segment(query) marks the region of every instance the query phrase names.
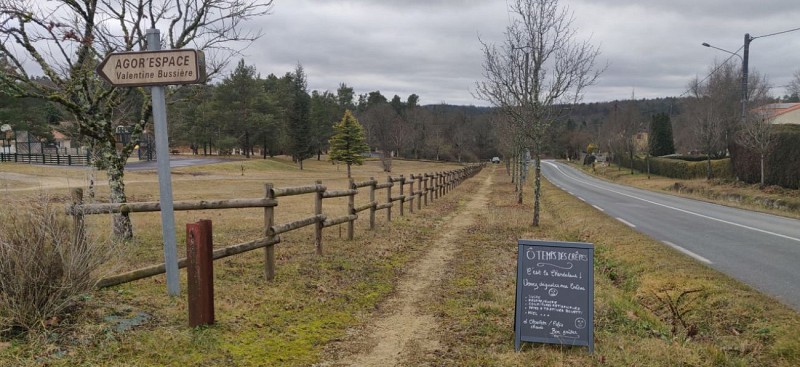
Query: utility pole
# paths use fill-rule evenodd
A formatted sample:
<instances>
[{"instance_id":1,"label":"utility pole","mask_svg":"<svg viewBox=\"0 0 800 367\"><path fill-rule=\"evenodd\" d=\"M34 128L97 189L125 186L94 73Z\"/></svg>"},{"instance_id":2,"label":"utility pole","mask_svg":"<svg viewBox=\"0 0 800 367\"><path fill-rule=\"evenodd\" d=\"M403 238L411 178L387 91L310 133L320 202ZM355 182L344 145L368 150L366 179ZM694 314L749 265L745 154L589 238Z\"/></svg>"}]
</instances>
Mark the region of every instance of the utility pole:
<instances>
[{"instance_id":1,"label":"utility pole","mask_svg":"<svg viewBox=\"0 0 800 367\"><path fill-rule=\"evenodd\" d=\"M747 119L747 112L748 90L748 70L749 48L750 43L754 38L748 33L744 33L744 41L742 63L742 123L745 124Z\"/></svg>"}]
</instances>

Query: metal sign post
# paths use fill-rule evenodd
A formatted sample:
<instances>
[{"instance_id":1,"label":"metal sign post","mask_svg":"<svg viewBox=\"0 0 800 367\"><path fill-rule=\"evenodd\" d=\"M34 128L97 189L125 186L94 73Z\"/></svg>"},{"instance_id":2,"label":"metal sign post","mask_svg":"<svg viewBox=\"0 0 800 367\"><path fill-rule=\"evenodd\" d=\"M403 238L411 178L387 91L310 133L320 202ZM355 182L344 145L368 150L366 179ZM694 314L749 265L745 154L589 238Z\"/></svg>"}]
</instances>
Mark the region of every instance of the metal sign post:
<instances>
[{"instance_id":1,"label":"metal sign post","mask_svg":"<svg viewBox=\"0 0 800 367\"><path fill-rule=\"evenodd\" d=\"M162 225L162 232L164 244L164 252L168 294L172 296L178 296L180 292L175 230L173 198L171 179L167 121L164 86L160 85L151 86L153 118L155 127L156 150ZM148 29L146 36L149 51L160 51L160 33L158 29Z\"/></svg>"},{"instance_id":2,"label":"metal sign post","mask_svg":"<svg viewBox=\"0 0 800 367\"><path fill-rule=\"evenodd\" d=\"M97 74L115 87L125 87L151 86L153 118L155 127L155 139L159 184L161 217L168 293L174 297L180 294L172 186L171 180L168 133L164 85L190 84L203 83L206 79L204 55L202 51L190 49L161 50L159 29L148 29L146 35L148 51L109 53L96 69Z\"/></svg>"}]
</instances>

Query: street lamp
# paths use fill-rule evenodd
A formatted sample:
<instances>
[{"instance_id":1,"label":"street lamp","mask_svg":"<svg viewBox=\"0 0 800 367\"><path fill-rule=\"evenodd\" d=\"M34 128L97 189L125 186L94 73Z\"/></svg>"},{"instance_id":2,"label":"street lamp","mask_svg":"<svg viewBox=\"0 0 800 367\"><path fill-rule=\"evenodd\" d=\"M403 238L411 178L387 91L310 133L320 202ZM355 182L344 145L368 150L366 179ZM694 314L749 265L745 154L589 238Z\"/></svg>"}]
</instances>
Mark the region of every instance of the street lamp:
<instances>
[{"instance_id":1,"label":"street lamp","mask_svg":"<svg viewBox=\"0 0 800 367\"><path fill-rule=\"evenodd\" d=\"M705 42L701 44L703 46L716 49L739 57L742 61L742 118L742 123L746 122L748 91L748 70L749 48L750 43L754 38L748 33L744 34L743 57L738 54L709 44Z\"/></svg>"}]
</instances>

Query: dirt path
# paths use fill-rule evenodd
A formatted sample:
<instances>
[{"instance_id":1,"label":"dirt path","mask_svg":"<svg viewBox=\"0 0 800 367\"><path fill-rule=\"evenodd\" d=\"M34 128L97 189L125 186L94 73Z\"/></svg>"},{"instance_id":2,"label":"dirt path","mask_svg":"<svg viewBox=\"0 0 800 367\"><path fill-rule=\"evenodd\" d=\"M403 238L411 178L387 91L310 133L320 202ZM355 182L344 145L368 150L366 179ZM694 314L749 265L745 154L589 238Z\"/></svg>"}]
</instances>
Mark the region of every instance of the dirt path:
<instances>
[{"instance_id":1,"label":"dirt path","mask_svg":"<svg viewBox=\"0 0 800 367\"><path fill-rule=\"evenodd\" d=\"M431 286L435 285L444 275L448 264L455 256L454 245L465 229L474 223L477 214L486 206L493 175L489 173L478 191L462 209L445 218L445 223L440 232L441 234L426 254L422 255L420 261L409 270L408 277L401 281L394 296L386 301L386 308L392 312L377 320L366 330L372 330L367 340L378 342L374 347L359 354L349 356L334 364L338 366L379 366L383 367L396 366L405 359L404 354L418 352L415 348L435 349L439 342L431 336L431 332L436 325L435 318L431 315L421 313L417 306L420 301L426 298Z\"/></svg>"}]
</instances>

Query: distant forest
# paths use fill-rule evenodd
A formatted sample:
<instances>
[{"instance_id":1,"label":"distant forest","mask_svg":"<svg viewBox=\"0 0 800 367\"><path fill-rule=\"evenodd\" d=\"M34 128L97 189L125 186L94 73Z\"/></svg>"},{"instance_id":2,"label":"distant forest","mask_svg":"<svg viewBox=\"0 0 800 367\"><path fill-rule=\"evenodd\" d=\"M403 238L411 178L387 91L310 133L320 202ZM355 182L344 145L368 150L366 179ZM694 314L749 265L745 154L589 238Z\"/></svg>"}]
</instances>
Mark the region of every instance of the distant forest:
<instances>
[{"instance_id":1,"label":"distant forest","mask_svg":"<svg viewBox=\"0 0 800 367\"><path fill-rule=\"evenodd\" d=\"M372 153L407 158L466 162L485 161L495 156L510 156L511 137L504 136L503 119L492 107L460 106L441 104L423 104L423 98L413 93L405 98L395 95L390 98L377 91L356 95L353 88L342 82L336 91L308 91L306 76L301 65L281 76L270 74L263 78L255 68L241 61L231 73L215 84L186 86L170 90L168 106L170 141L171 146L194 147L198 154L240 154L249 157L264 157L286 154L299 159L319 158L328 151L328 141L333 132L332 126L342 118L345 110L350 109L364 128ZM586 103L573 105L568 114L552 125L550 143L544 155L557 158L578 157L593 143L602 151L625 150L614 146L622 135L647 131L651 116L662 112L670 117L676 151L687 152L696 149L689 118L682 115L687 98L665 98ZM53 141L49 131L58 129L80 141L80 135L58 123L69 119L69 114L44 101L12 98L0 94L0 120L11 125L16 130L30 130L44 139ZM115 115L114 124L123 127L133 125L128 116L142 103L132 100ZM629 125L624 131L619 128L625 124Z\"/></svg>"}]
</instances>

